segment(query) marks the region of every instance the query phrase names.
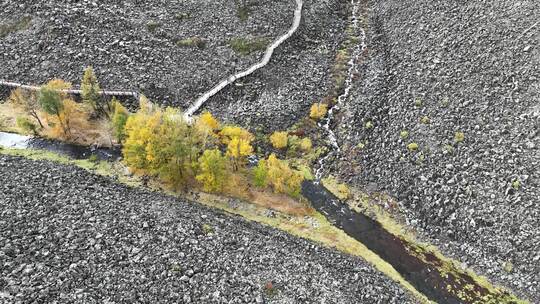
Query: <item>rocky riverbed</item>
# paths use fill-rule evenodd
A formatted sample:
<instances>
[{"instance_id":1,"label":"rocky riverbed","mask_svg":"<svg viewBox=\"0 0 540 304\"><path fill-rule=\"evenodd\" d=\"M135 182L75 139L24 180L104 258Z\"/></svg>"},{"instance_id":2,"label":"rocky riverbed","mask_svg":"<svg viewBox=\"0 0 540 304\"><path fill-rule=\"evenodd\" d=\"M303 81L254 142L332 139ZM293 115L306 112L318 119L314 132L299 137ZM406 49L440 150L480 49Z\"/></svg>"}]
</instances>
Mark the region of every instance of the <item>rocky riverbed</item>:
<instances>
[{"instance_id":1,"label":"rocky riverbed","mask_svg":"<svg viewBox=\"0 0 540 304\"><path fill-rule=\"evenodd\" d=\"M374 192L386 192L397 198L407 223L420 231L420 237L438 246L444 252L493 281L509 287L522 296L536 302L540 301L540 200L540 107L540 38L539 33L540 5L539 1L469 1L463 4L452 1L387 1L371 2L369 18L369 53L360 68L359 83L336 125L344 152L335 163L334 170L339 171L342 179Z\"/></svg>"},{"instance_id":2,"label":"rocky riverbed","mask_svg":"<svg viewBox=\"0 0 540 304\"><path fill-rule=\"evenodd\" d=\"M316 302L337 303L415 303L408 293L364 261L289 235L283 232L209 209L198 204L147 191L125 187L107 178L94 175L82 169L43 161L32 161L17 157L0 156L0 302L18 303L41 302L90 303L154 302L197 303L308 303ZM268 282L272 282L272 288L268 288Z\"/></svg>"},{"instance_id":3,"label":"rocky riverbed","mask_svg":"<svg viewBox=\"0 0 540 304\"><path fill-rule=\"evenodd\" d=\"M57 77L79 85L84 66L93 65L104 88L142 91L155 100L164 104L186 107L189 102L227 76L247 68L262 56L262 50L246 56L235 53L228 44L232 38L264 38L271 41L287 31L292 21L295 5L293 0L275 0L248 1L247 18L241 17L241 1L179 1L174 2L162 0L146 1L124 1L120 4L108 1L25 1L0 1L0 27L7 27L29 21L0 39L0 72L2 80L38 84ZM195 37L202 39L205 43L204 47L176 45L177 41Z\"/></svg>"}]
</instances>

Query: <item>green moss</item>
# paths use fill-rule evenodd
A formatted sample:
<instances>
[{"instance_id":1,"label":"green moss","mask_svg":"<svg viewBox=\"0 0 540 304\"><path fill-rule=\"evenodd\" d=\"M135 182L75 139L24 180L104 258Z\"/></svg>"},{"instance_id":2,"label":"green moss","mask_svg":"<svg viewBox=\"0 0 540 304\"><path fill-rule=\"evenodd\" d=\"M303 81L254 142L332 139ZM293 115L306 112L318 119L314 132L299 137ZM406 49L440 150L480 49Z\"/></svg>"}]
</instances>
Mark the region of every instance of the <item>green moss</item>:
<instances>
[{"instance_id":1,"label":"green moss","mask_svg":"<svg viewBox=\"0 0 540 304\"><path fill-rule=\"evenodd\" d=\"M148 31L153 32L155 32L160 26L161 28L161 24L157 22L153 21L151 21L147 23L146 26L148 30Z\"/></svg>"},{"instance_id":2,"label":"green moss","mask_svg":"<svg viewBox=\"0 0 540 304\"><path fill-rule=\"evenodd\" d=\"M177 13L175 16L175 18L176 20L181 22L182 21L187 20L192 18L190 14L188 13Z\"/></svg>"},{"instance_id":3,"label":"green moss","mask_svg":"<svg viewBox=\"0 0 540 304\"><path fill-rule=\"evenodd\" d=\"M177 41L176 43L178 46L185 47L196 47L200 49L204 49L206 46L206 41L203 39L199 37L189 37L191 38L182 39Z\"/></svg>"},{"instance_id":4,"label":"green moss","mask_svg":"<svg viewBox=\"0 0 540 304\"><path fill-rule=\"evenodd\" d=\"M326 188L337 197L341 200L346 200L350 198L351 194L351 192L347 185L342 183L339 183L334 177L330 176L331 177L323 178L321 181L324 187Z\"/></svg>"},{"instance_id":5,"label":"green moss","mask_svg":"<svg viewBox=\"0 0 540 304\"><path fill-rule=\"evenodd\" d=\"M516 180L518 179L514 180L512 183L512 187L516 190L519 190L521 188L521 184L520 180Z\"/></svg>"},{"instance_id":6,"label":"green moss","mask_svg":"<svg viewBox=\"0 0 540 304\"><path fill-rule=\"evenodd\" d=\"M265 50L268 44L268 39L264 38L254 38L250 39L244 38L234 38L229 41L230 47L237 53L243 55L248 55L256 51L261 51Z\"/></svg>"},{"instance_id":7,"label":"green moss","mask_svg":"<svg viewBox=\"0 0 540 304\"><path fill-rule=\"evenodd\" d=\"M0 39L5 37L12 33L19 31L25 30L29 28L31 23L32 19L31 17L24 17L11 23L0 24Z\"/></svg>"}]
</instances>

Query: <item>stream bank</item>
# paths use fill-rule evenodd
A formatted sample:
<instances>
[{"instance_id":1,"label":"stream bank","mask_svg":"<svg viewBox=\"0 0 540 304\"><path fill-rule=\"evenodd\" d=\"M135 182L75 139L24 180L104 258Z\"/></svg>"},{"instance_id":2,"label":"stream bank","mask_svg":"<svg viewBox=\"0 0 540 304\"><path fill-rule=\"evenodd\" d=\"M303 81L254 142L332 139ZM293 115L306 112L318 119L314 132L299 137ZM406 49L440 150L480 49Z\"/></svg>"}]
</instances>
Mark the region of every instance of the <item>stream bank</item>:
<instances>
[{"instance_id":1,"label":"stream bank","mask_svg":"<svg viewBox=\"0 0 540 304\"><path fill-rule=\"evenodd\" d=\"M451 262L443 260L436 255L389 232L379 223L361 213L355 212L320 184L304 181L302 191L303 196L307 198L313 207L337 227L366 246L370 250L377 254L393 267L420 292L431 300L441 304L482 303L524 303L507 291L493 288L475 280L471 275L457 268Z\"/></svg>"}]
</instances>

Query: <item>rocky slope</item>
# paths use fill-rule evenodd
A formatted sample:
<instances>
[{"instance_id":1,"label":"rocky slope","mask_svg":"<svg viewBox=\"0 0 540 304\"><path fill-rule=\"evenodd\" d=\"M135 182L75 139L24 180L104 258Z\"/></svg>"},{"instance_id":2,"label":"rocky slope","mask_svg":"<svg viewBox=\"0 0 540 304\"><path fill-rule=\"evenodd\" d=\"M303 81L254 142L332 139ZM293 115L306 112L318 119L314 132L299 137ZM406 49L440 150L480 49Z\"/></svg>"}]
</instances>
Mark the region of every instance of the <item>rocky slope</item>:
<instances>
[{"instance_id":1,"label":"rocky slope","mask_svg":"<svg viewBox=\"0 0 540 304\"><path fill-rule=\"evenodd\" d=\"M369 53L364 59L358 86L336 126L345 153L335 164L343 179L373 191L387 192L398 198L407 222L421 232L420 236L437 245L446 253L494 281L509 287L534 302L540 302L540 200L540 108L539 104L540 88L540 3L536 1L416 1L386 0L369 2ZM457 132L463 132L464 140L458 143L455 138ZM418 150L410 151L406 146L417 142Z\"/></svg>"},{"instance_id":2,"label":"rocky slope","mask_svg":"<svg viewBox=\"0 0 540 304\"><path fill-rule=\"evenodd\" d=\"M295 4L289 0L246 2L251 4L247 20L243 21L239 18L238 1L167 1L163 0L143 1L124 1L120 4L109 1L25 1L14 2L0 1L0 27L10 26L29 18L30 22L0 39L0 73L3 80L38 84L57 76L78 85L84 66L93 65L104 88L110 89L141 90L161 103L185 107L190 101L222 79L251 65L263 54L259 51L247 56L237 54L229 46L229 40L236 38L266 38L270 41L287 31L292 20ZM197 36L206 42L205 48L176 46L176 41Z\"/></svg>"},{"instance_id":3,"label":"rocky slope","mask_svg":"<svg viewBox=\"0 0 540 304\"><path fill-rule=\"evenodd\" d=\"M363 261L267 227L205 208L201 205L146 191L124 187L107 178L93 175L81 169L47 162L37 162L15 157L0 156L0 303L58 302L63 303L290 303L416 303L400 287ZM273 282L273 290L265 289L266 282Z\"/></svg>"}]
</instances>

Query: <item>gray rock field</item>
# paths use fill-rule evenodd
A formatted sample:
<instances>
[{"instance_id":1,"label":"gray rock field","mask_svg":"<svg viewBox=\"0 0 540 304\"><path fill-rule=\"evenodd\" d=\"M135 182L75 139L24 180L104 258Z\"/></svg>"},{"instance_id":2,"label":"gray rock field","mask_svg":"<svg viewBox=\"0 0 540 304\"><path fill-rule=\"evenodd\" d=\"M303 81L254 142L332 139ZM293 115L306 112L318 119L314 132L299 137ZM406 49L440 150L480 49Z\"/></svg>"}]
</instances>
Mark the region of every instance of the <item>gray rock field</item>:
<instances>
[{"instance_id":1,"label":"gray rock field","mask_svg":"<svg viewBox=\"0 0 540 304\"><path fill-rule=\"evenodd\" d=\"M397 283L387 278L364 261L289 235L283 232L210 209L198 204L151 192L129 188L107 178L93 175L83 169L41 161L32 161L17 157L0 156L0 303L260 303L416 303ZM264 288L268 282L272 282L273 291Z\"/></svg>"}]
</instances>

